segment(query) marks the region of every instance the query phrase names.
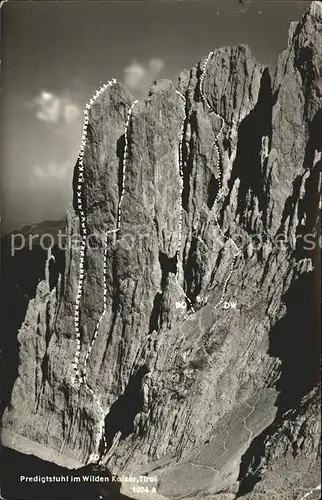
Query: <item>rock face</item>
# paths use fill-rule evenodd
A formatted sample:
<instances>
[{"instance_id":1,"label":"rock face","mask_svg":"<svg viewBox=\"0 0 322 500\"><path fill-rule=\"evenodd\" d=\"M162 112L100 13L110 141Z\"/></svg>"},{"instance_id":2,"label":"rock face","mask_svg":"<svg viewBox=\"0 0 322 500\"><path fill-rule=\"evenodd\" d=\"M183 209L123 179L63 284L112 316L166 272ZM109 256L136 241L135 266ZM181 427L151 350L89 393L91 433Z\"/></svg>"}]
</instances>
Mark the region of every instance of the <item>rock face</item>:
<instances>
[{"instance_id":1,"label":"rock face","mask_svg":"<svg viewBox=\"0 0 322 500\"><path fill-rule=\"evenodd\" d=\"M18 334L19 355L18 372L3 419L3 442L23 452L21 442L28 442L41 458L49 458L60 464L85 463L98 457L115 473L142 473L158 475L158 493L166 498L274 498L297 499L319 484L318 368L319 364L318 268L320 260L316 246L322 142L322 4L314 1L301 22L290 27L288 46L279 59L273 81L267 69L256 62L247 46L220 48L191 70L181 73L177 87L165 79L154 84L146 100L136 103L122 84L114 83L100 93L90 107L85 147L74 170L75 197L66 217L69 237L88 235L85 253L73 244L66 250L64 266L54 283L50 278L56 267L49 254L46 278L39 283ZM75 306L79 294L79 332L75 331Z\"/></svg>"}]
</instances>

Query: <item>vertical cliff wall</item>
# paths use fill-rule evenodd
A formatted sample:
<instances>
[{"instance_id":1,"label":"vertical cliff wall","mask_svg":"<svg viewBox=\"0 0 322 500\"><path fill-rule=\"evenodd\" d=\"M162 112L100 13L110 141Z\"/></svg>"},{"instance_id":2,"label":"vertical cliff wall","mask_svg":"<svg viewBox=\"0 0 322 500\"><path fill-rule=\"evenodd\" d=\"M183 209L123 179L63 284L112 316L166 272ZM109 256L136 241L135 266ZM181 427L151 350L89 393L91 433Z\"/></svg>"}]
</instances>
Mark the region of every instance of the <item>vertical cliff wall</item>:
<instances>
[{"instance_id":1,"label":"vertical cliff wall","mask_svg":"<svg viewBox=\"0 0 322 500\"><path fill-rule=\"evenodd\" d=\"M252 489L263 473L251 465L253 460L261 460L270 431L277 436L285 414L301 406L317 383L319 357L317 336L318 312L317 293L318 250L304 243L305 234L317 235L321 159L322 91L321 83L322 7L314 1L303 20L290 28L288 47L279 59L273 81L268 69L257 63L247 46L223 47L206 56L197 66L181 74L177 86L166 79L155 83L145 101L136 103L122 83L111 81L90 101L85 117L83 144L74 172L74 200L68 211L68 235L81 234L81 244L66 250L64 272L53 287L48 279L40 282L18 334L19 352L18 374L3 421L5 442L18 449L30 441L39 455L60 462L84 463L98 459L117 472L159 470L161 494L169 498L184 498L225 491L228 499ZM310 461L318 449L318 426L308 455ZM275 243L277 234L284 244Z\"/></svg>"}]
</instances>

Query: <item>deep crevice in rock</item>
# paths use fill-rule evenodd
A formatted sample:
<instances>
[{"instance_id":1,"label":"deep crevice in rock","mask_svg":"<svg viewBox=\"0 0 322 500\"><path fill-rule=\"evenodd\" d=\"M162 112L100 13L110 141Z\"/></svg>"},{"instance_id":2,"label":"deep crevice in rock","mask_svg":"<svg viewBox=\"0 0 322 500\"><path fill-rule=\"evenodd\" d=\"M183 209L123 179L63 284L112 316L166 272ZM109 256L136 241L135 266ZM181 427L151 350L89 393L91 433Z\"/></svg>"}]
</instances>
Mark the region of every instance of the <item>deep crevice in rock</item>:
<instances>
[{"instance_id":1,"label":"deep crevice in rock","mask_svg":"<svg viewBox=\"0 0 322 500\"><path fill-rule=\"evenodd\" d=\"M137 372L130 377L128 384L124 392L114 403L111 407L109 412L105 419L105 437L108 450L111 446L115 435L119 432L121 432L121 439L123 439L130 435L134 430L134 418L143 408L142 380L148 371L147 365L144 365L139 368ZM102 447L101 451L104 451Z\"/></svg>"},{"instance_id":2,"label":"deep crevice in rock","mask_svg":"<svg viewBox=\"0 0 322 500\"><path fill-rule=\"evenodd\" d=\"M309 138L307 142L305 151L304 168L312 168L314 160L315 151L322 151L322 132L321 134L322 126L322 109L319 109L315 114L312 120L308 125L309 131Z\"/></svg>"},{"instance_id":3,"label":"deep crevice in rock","mask_svg":"<svg viewBox=\"0 0 322 500\"><path fill-rule=\"evenodd\" d=\"M214 174L211 174L210 180L208 184L208 189L207 206L210 211L213 207L219 188L220 182L216 177Z\"/></svg>"},{"instance_id":4,"label":"deep crevice in rock","mask_svg":"<svg viewBox=\"0 0 322 500\"><path fill-rule=\"evenodd\" d=\"M280 393L277 403L280 413L298 405L302 397L306 394L319 382L320 370L320 321L319 294L317 288L318 282L315 270L301 275L294 281L284 298L287 309L286 315L274 325L270 333L270 341L269 354L282 360L281 375L276 385L277 389ZM305 371L301 370L301 366L306 366Z\"/></svg>"},{"instance_id":5,"label":"deep crevice in rock","mask_svg":"<svg viewBox=\"0 0 322 500\"><path fill-rule=\"evenodd\" d=\"M261 461L265 454L265 443L266 437L272 433L272 429L276 429L276 421L267 428L251 442L247 450L241 459L238 481L240 482L238 491L235 498L239 498L252 491L256 484L261 480L262 474Z\"/></svg>"},{"instance_id":6,"label":"deep crevice in rock","mask_svg":"<svg viewBox=\"0 0 322 500\"><path fill-rule=\"evenodd\" d=\"M197 134L197 128L198 128L196 111L193 111L190 116L189 121L191 129L191 134L189 142L189 154L186 147L186 145L182 152L183 159L185 160L185 167L183 170L183 182L182 203L182 207L188 214L189 210L190 192L190 188L191 176L194 164L195 137ZM188 124L188 117L187 122Z\"/></svg>"},{"instance_id":7,"label":"deep crevice in rock","mask_svg":"<svg viewBox=\"0 0 322 500\"><path fill-rule=\"evenodd\" d=\"M161 293L157 293L154 298L153 308L150 316L149 329L149 333L150 333L155 330L155 331L159 331L159 327L161 322L162 324L161 310L163 294Z\"/></svg>"},{"instance_id":8,"label":"deep crevice in rock","mask_svg":"<svg viewBox=\"0 0 322 500\"><path fill-rule=\"evenodd\" d=\"M320 232L320 219L319 202L321 194L319 190L319 179L322 169L322 161L319 161L313 168L310 175L305 181L305 193L303 199L299 200L298 211L298 220L299 222L296 229L296 237L300 236L296 241L296 248L295 253L298 260L308 257L310 257L315 266L320 267L320 253L321 249L318 244ZM305 219L304 225L302 223L303 216Z\"/></svg>"},{"instance_id":9,"label":"deep crevice in rock","mask_svg":"<svg viewBox=\"0 0 322 500\"><path fill-rule=\"evenodd\" d=\"M124 161L125 143L125 134L123 134L118 140L117 142L116 151L117 156L119 160L118 171L118 195L120 200L122 194L123 188L122 190L123 180L123 173L124 164L123 166Z\"/></svg>"},{"instance_id":10,"label":"deep crevice in rock","mask_svg":"<svg viewBox=\"0 0 322 500\"><path fill-rule=\"evenodd\" d=\"M201 65L201 61L197 64L196 73L197 82L196 86L194 90L194 94L193 98L195 102L202 101L202 97L200 91L200 78L203 72Z\"/></svg>"},{"instance_id":11,"label":"deep crevice in rock","mask_svg":"<svg viewBox=\"0 0 322 500\"><path fill-rule=\"evenodd\" d=\"M172 257L170 257L161 251L159 253L159 261L162 273L161 284L161 288L163 292L165 289L168 277L170 273L176 275L177 273L178 257L177 253Z\"/></svg>"},{"instance_id":12,"label":"deep crevice in rock","mask_svg":"<svg viewBox=\"0 0 322 500\"><path fill-rule=\"evenodd\" d=\"M238 138L236 158L234 162L231 177L229 181L229 189L231 190L237 177L240 181L238 197L238 212L241 217L241 221L250 231L249 222L246 214L248 190L257 197L259 204L259 209L263 216L263 221L266 221L267 196L264 186L264 181L261 163L261 159L262 137L267 136L270 138L272 134L271 125L272 110L273 102L270 77L268 68L265 68L262 76L258 100L254 108L243 120L240 124L238 130ZM229 196L224 203L222 211L224 211L229 202Z\"/></svg>"},{"instance_id":13,"label":"deep crevice in rock","mask_svg":"<svg viewBox=\"0 0 322 500\"><path fill-rule=\"evenodd\" d=\"M198 239L196 236L192 236L189 252L185 266L185 278L187 286L187 290L186 293L191 302L194 303L198 294L200 293L201 289L201 273L202 269L200 264L198 264L197 259L198 243Z\"/></svg>"},{"instance_id":14,"label":"deep crevice in rock","mask_svg":"<svg viewBox=\"0 0 322 500\"><path fill-rule=\"evenodd\" d=\"M298 48L296 52L295 60L295 64L299 71L300 72L303 84L303 89L304 95L309 96L313 80L313 65L312 61L313 57L313 47L309 45ZM308 108L310 105L310 101L306 99L305 104L305 115L308 115ZM298 38L296 41L298 45Z\"/></svg>"}]
</instances>

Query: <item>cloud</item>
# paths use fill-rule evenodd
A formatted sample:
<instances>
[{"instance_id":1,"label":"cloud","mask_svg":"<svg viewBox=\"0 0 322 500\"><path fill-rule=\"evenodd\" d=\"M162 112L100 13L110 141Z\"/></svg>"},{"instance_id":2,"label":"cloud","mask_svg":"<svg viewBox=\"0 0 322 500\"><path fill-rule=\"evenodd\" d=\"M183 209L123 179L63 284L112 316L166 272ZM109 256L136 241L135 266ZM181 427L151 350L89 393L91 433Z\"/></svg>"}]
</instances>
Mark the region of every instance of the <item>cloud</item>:
<instances>
[{"instance_id":1,"label":"cloud","mask_svg":"<svg viewBox=\"0 0 322 500\"><path fill-rule=\"evenodd\" d=\"M50 123L57 123L59 118L60 110L61 105L60 100L53 95L45 91L43 91L39 96L34 97L33 105L36 109L36 116L39 120Z\"/></svg>"},{"instance_id":2,"label":"cloud","mask_svg":"<svg viewBox=\"0 0 322 500\"><path fill-rule=\"evenodd\" d=\"M36 118L49 124L56 124L59 122L70 123L76 120L81 114L80 108L68 97L56 95L53 93L43 90L29 102L27 103L27 107L34 109Z\"/></svg>"},{"instance_id":3,"label":"cloud","mask_svg":"<svg viewBox=\"0 0 322 500\"><path fill-rule=\"evenodd\" d=\"M132 64L124 69L124 81L125 85L131 89L136 89L139 87L142 80L145 76L146 75L146 71L144 67L140 64L134 61Z\"/></svg>"},{"instance_id":4,"label":"cloud","mask_svg":"<svg viewBox=\"0 0 322 500\"><path fill-rule=\"evenodd\" d=\"M164 63L161 59L157 58L151 58L148 62L144 64L140 63L135 60L128 66L124 70L124 84L128 87L130 91L141 94L146 93L149 87L155 79L159 76L161 72L164 67Z\"/></svg>"},{"instance_id":5,"label":"cloud","mask_svg":"<svg viewBox=\"0 0 322 500\"><path fill-rule=\"evenodd\" d=\"M150 71L151 71L157 75L160 73L164 66L164 62L161 59L157 58L152 58L151 60L150 58L149 65Z\"/></svg>"},{"instance_id":6,"label":"cloud","mask_svg":"<svg viewBox=\"0 0 322 500\"><path fill-rule=\"evenodd\" d=\"M65 105L64 110L64 118L66 123L70 123L72 122L80 116L80 111L79 107L72 103L69 103Z\"/></svg>"},{"instance_id":7,"label":"cloud","mask_svg":"<svg viewBox=\"0 0 322 500\"><path fill-rule=\"evenodd\" d=\"M31 175L34 181L42 182L44 181L48 182L57 181L63 181L64 179L69 180L71 176L73 170L73 166L70 161L66 161L60 163L50 162L47 164L39 166L40 165L34 165L32 168Z\"/></svg>"}]
</instances>

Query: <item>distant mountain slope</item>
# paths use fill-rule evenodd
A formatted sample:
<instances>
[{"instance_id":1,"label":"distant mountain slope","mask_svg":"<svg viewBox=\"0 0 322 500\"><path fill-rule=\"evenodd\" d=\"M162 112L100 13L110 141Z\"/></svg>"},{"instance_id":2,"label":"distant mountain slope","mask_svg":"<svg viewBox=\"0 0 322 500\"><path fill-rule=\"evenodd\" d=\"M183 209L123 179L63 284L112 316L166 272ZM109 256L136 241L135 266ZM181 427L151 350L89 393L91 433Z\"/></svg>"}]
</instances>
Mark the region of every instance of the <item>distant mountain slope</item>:
<instances>
[{"instance_id":1,"label":"distant mountain slope","mask_svg":"<svg viewBox=\"0 0 322 500\"><path fill-rule=\"evenodd\" d=\"M222 47L207 56L195 67L181 74L177 87L167 79L154 83L145 102L135 102L124 85L112 80L89 102L81 152L74 171L74 199L67 216L67 234L81 237L81 245L46 257L40 264L45 269L28 304L23 322L10 323L6 333L16 342L16 362L3 419L3 444L21 451L24 438L36 443L39 457L55 456L60 465L67 465L71 459L81 463L98 460L120 475L149 473L158 477L158 493L169 499L207 498L222 500L275 498L300 499L319 484L320 437L318 393L320 352L319 337L319 250L317 246L321 177L322 69L322 3L313 2L301 22L291 25L287 49L281 54L273 82L267 68L257 63L247 46ZM286 241L285 247L275 241L278 234Z\"/></svg>"}]
</instances>

